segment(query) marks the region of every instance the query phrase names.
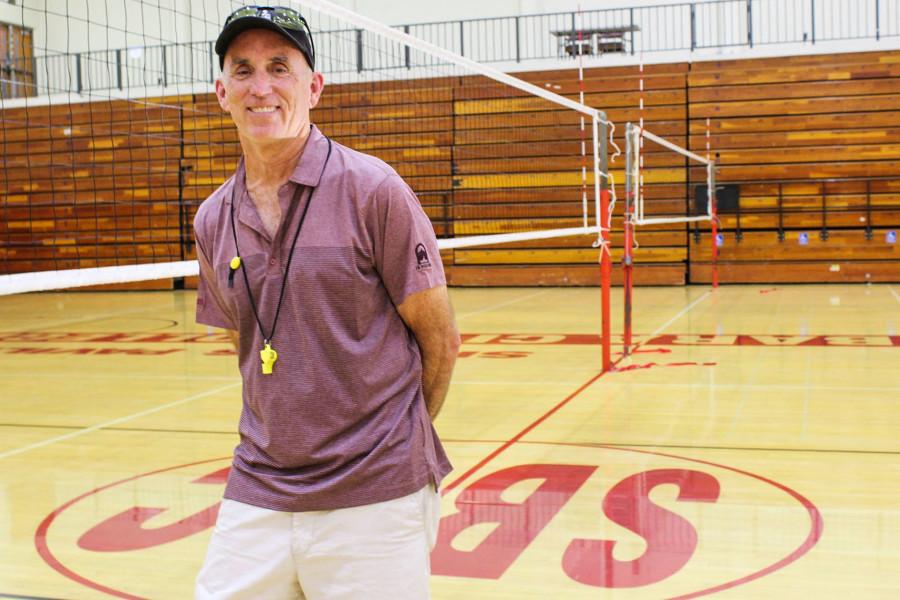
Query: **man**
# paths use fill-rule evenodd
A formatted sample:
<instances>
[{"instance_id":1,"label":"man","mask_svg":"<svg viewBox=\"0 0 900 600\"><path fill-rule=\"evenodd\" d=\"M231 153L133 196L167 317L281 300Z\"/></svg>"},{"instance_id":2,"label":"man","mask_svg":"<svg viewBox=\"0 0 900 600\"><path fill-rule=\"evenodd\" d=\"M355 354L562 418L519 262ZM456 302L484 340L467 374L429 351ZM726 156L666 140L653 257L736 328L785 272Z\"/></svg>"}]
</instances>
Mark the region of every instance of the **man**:
<instances>
[{"instance_id":1,"label":"man","mask_svg":"<svg viewBox=\"0 0 900 600\"><path fill-rule=\"evenodd\" d=\"M412 191L387 164L327 139L309 120L324 88L323 74L316 72L313 39L303 16L288 8L243 7L228 17L216 44L223 75L216 81L216 97L235 122L244 155L234 175L202 204L194 222L201 276L197 302L197 322L226 329L238 352L243 391L240 437L215 529L196 587L197 598L419 599L428 598L429 553L434 542L439 510L437 487L451 467L431 424L444 402L459 343L433 229Z\"/></svg>"}]
</instances>

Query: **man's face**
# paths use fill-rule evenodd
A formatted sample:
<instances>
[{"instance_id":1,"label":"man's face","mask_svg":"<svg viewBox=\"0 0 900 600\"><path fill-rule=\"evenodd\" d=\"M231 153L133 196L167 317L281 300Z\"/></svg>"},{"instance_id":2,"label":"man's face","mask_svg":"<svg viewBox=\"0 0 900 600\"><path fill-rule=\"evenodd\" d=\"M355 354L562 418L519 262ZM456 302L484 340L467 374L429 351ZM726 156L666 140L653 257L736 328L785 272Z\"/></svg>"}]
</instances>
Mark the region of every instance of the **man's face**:
<instances>
[{"instance_id":1,"label":"man's face","mask_svg":"<svg viewBox=\"0 0 900 600\"><path fill-rule=\"evenodd\" d=\"M263 142L270 142L299 136L310 125L309 111L317 104L324 85L322 75L311 70L302 53L292 43L276 32L264 29L251 29L237 36L227 50L222 76L216 81L216 93L221 107L230 114L242 138Z\"/></svg>"}]
</instances>

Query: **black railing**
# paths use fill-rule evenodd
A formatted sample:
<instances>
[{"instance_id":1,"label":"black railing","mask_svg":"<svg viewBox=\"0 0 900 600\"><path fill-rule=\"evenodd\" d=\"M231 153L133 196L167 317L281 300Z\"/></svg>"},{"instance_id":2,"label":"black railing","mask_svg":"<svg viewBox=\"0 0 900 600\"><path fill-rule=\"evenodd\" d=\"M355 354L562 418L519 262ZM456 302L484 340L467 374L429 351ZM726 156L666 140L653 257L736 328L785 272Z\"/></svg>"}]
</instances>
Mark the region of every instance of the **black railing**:
<instances>
[{"instance_id":1,"label":"black railing","mask_svg":"<svg viewBox=\"0 0 900 600\"><path fill-rule=\"evenodd\" d=\"M737 242L741 241L746 230L773 230L769 224L750 227L742 224L742 217L777 214L777 224L774 229L779 241L785 242L786 232L806 232L817 229L821 241L827 241L834 230L854 230L862 232L866 240L873 241L874 228L886 228L893 231L898 225L893 218L894 213L900 209L900 201L885 203L884 198L894 198L900 187L900 178L888 176L812 179L755 180L738 182L742 188L756 186L773 187L776 203L773 208L742 209L739 202L733 210L719 212L720 218L733 218L733 225L719 227L719 231L733 233ZM786 225L785 216L806 214L816 217L819 221L814 227L811 221L803 225ZM800 196L811 199L806 205L786 207L784 200ZM838 217L848 213L865 215L852 224ZM694 239L698 241L702 230L698 224L693 227ZM840 199L839 206L829 206L829 199ZM877 202L873 202L873 196L877 196ZM885 221L881 221L883 215L887 215Z\"/></svg>"},{"instance_id":2,"label":"black railing","mask_svg":"<svg viewBox=\"0 0 900 600\"><path fill-rule=\"evenodd\" d=\"M657 53L766 45L809 44L840 40L878 40L900 36L900 0L717 0L651 6L398 25L396 29L483 63L522 63L551 60L564 60L583 55ZM35 93L87 92L145 87L162 87L211 82L219 69L209 41L143 47L40 56L34 60ZM377 40L366 31L353 29L316 32L322 72L334 74L436 66L440 61L397 43Z\"/></svg>"}]
</instances>

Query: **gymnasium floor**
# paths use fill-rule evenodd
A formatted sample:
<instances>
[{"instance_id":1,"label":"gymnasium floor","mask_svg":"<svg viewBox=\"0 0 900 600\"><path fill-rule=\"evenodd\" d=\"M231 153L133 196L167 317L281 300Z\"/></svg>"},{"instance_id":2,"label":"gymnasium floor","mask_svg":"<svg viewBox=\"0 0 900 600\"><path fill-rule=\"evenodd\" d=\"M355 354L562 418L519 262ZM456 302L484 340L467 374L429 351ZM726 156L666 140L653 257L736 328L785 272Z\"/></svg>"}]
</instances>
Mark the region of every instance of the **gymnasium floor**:
<instances>
[{"instance_id":1,"label":"gymnasium floor","mask_svg":"<svg viewBox=\"0 0 900 600\"><path fill-rule=\"evenodd\" d=\"M594 289L456 289L451 292L465 341L448 400L437 424L456 468L446 481L441 538L433 557L434 599L608 598L877 599L900 598L900 286L778 286L637 288L635 315L637 352L600 377L598 290ZM0 598L190 598L193 577L201 563L236 434L240 386L226 340L193 323L193 292L47 294L0 297ZM614 331L621 331L621 290L615 289Z\"/></svg>"}]
</instances>

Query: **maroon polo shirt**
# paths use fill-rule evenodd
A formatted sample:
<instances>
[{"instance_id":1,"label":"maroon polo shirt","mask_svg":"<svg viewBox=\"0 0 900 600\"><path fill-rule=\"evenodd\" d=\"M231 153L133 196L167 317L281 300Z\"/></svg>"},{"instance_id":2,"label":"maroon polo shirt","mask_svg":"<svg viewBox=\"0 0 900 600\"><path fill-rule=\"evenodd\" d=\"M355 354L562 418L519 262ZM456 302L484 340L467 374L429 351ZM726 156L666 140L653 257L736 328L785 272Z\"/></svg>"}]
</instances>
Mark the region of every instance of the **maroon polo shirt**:
<instances>
[{"instance_id":1,"label":"maroon polo shirt","mask_svg":"<svg viewBox=\"0 0 900 600\"><path fill-rule=\"evenodd\" d=\"M280 230L270 238L246 189L243 159L233 175L199 207L194 223L200 269L196 319L203 324L236 330L240 333L239 366L243 381L243 406L239 427L240 437L224 497L280 511L328 510L385 501L407 495L432 482L438 484L451 467L427 415L421 384L421 357L417 343L396 309L409 295L446 283L433 229L412 191L393 169L380 160L333 142L327 165L328 141L314 126L291 180L278 192L283 216ZM271 345L279 355L272 375L262 375L260 355L264 340L254 316L243 274L237 270L229 287L229 263L236 253L229 216L234 191L234 221L242 260L263 328L270 334L293 237L305 205L310 203L286 278L286 289Z\"/></svg>"}]
</instances>

